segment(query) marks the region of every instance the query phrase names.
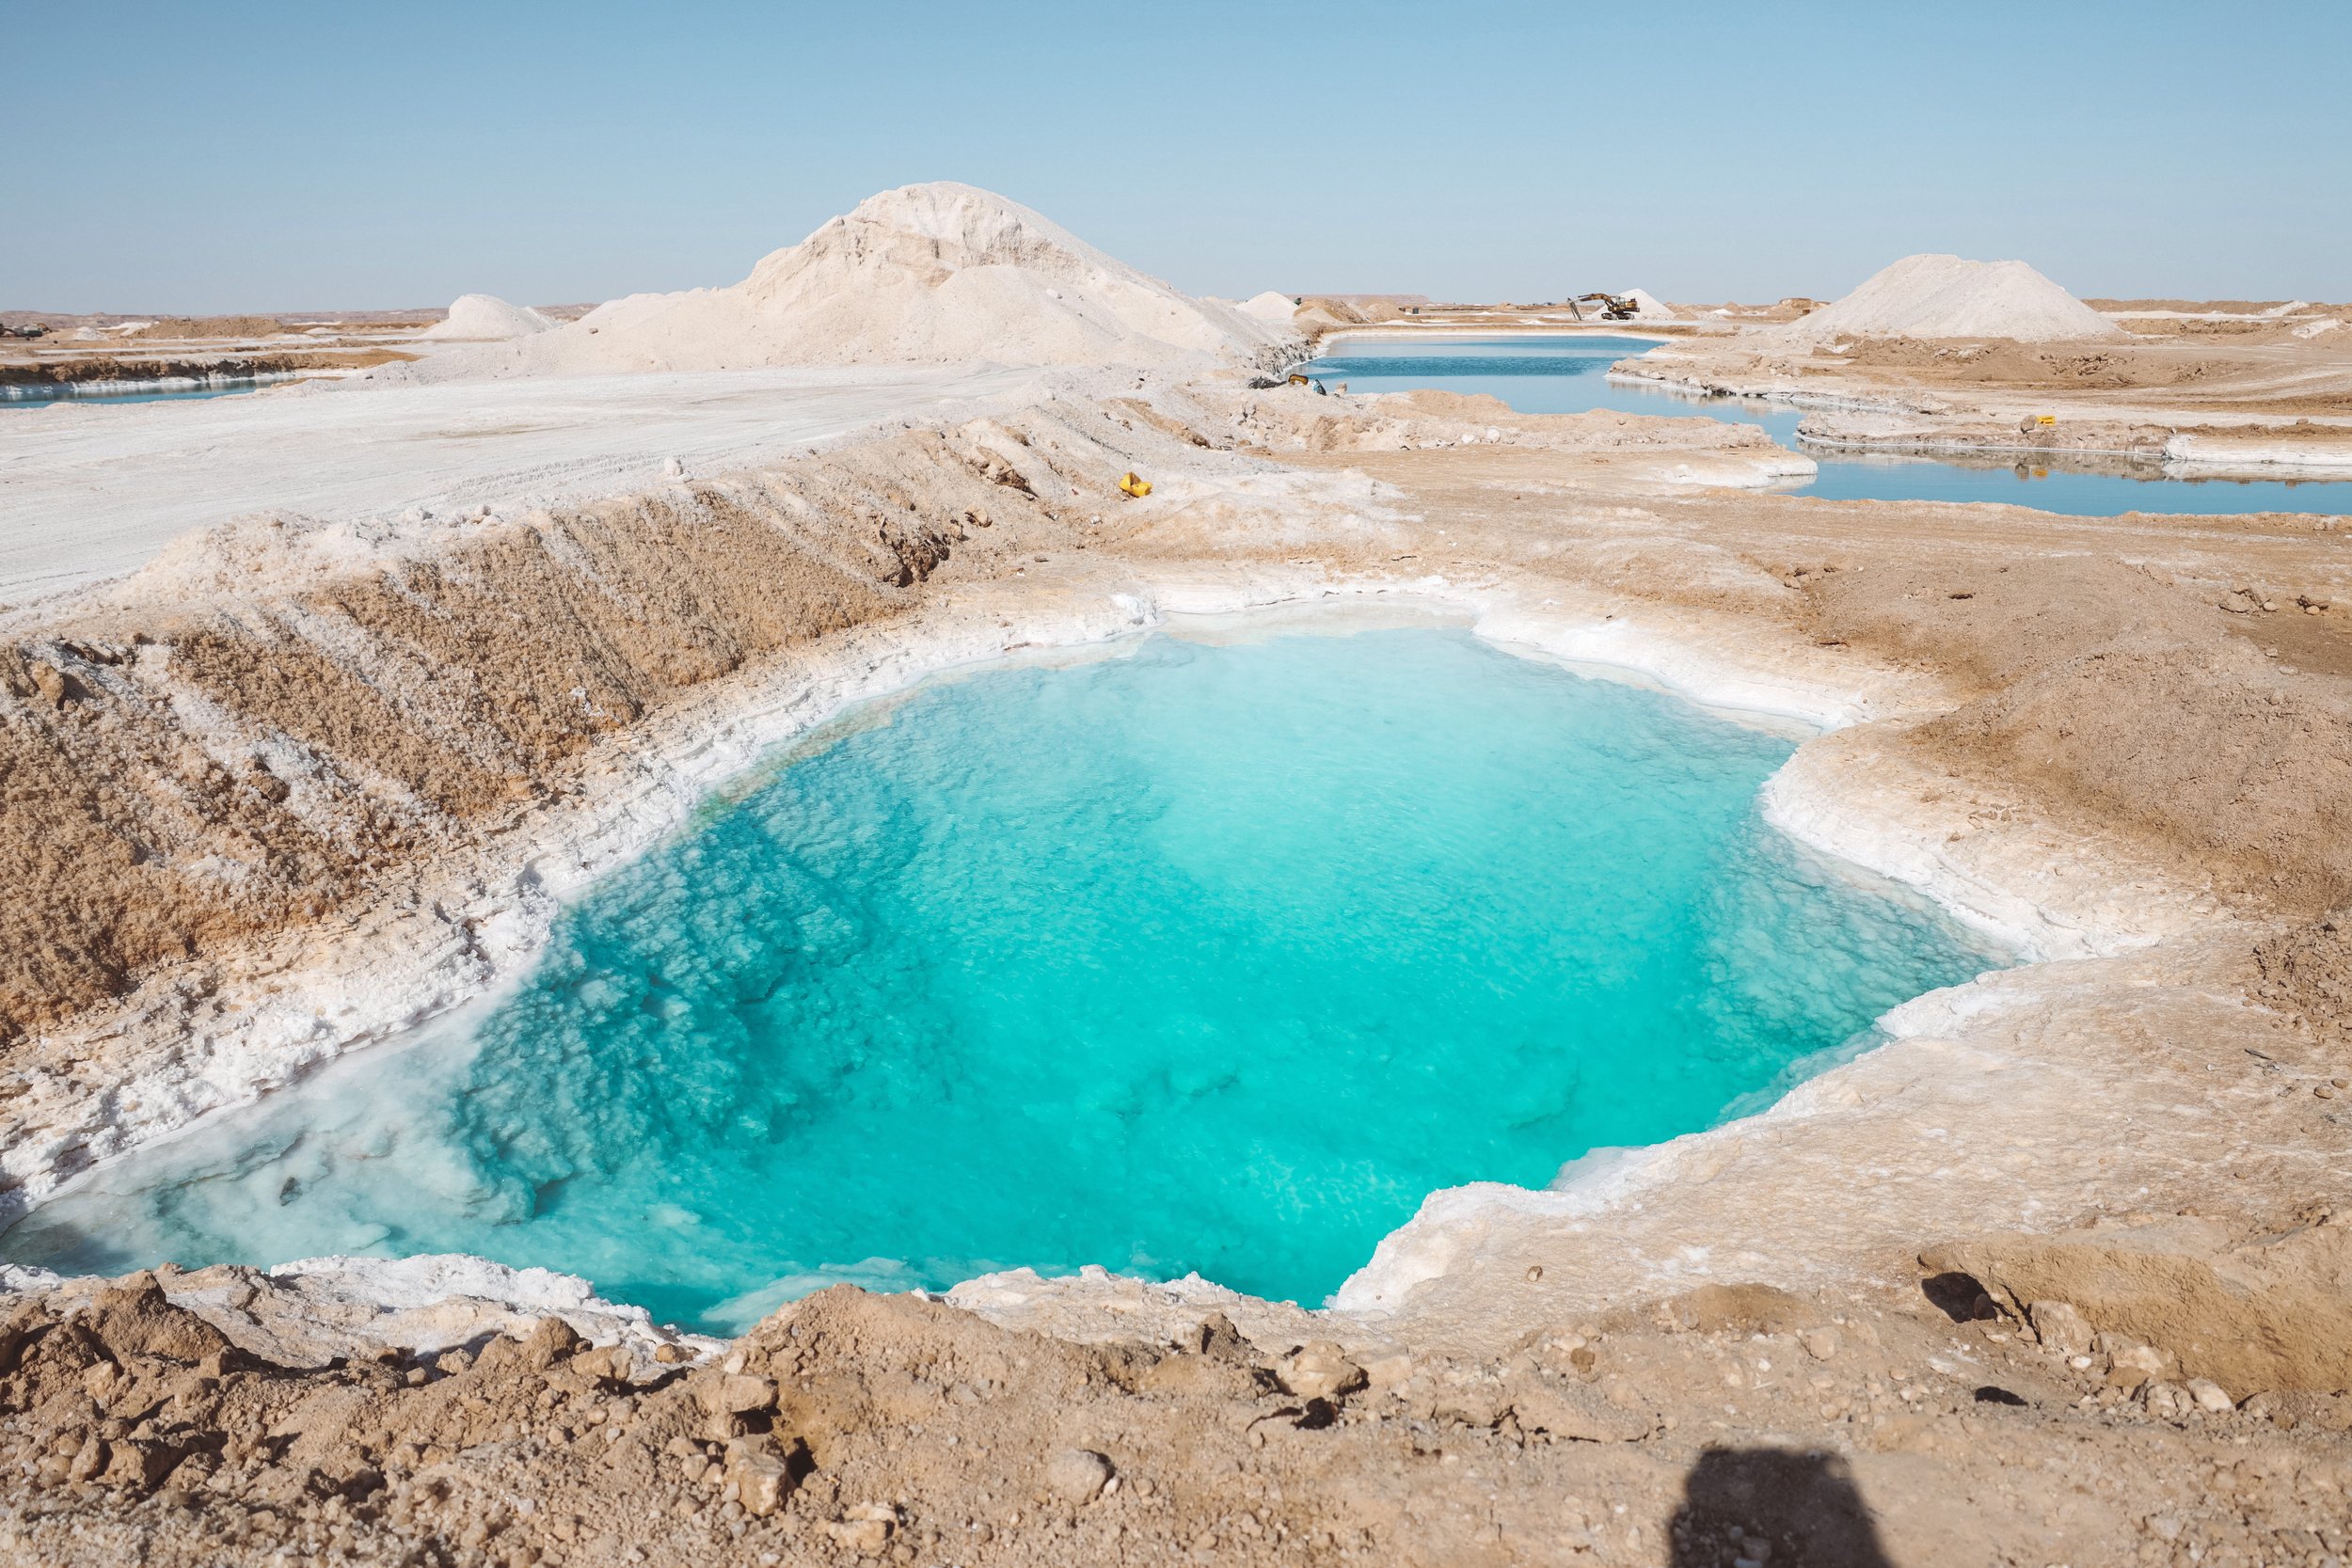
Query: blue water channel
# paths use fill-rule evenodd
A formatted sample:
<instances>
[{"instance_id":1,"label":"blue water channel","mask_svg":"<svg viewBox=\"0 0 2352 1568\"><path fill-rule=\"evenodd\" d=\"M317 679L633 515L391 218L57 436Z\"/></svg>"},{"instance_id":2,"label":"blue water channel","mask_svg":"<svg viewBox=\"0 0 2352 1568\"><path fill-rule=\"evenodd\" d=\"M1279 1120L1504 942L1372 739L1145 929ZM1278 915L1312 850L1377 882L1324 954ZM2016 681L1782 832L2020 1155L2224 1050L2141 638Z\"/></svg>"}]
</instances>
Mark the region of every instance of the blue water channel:
<instances>
[{"instance_id":1,"label":"blue water channel","mask_svg":"<svg viewBox=\"0 0 2352 1568\"><path fill-rule=\"evenodd\" d=\"M1587 1149L1664 1140L1753 1107L1855 1043L1886 1007L2005 961L1924 908L1803 854L1758 818L1757 791L1793 744L1659 693L1505 655L1462 631L1436 626L1206 643L1159 634L1079 664L986 670L861 710L758 775L568 910L544 959L516 991L408 1044L376 1047L120 1164L35 1212L0 1242L6 1257L70 1271L455 1250L574 1272L665 1317L727 1329L825 1283L943 1287L996 1266L1205 1275L1267 1296L1319 1303L1436 1189L1484 1179L1541 1187Z\"/></svg>"},{"instance_id":2,"label":"blue water channel","mask_svg":"<svg viewBox=\"0 0 2352 1568\"><path fill-rule=\"evenodd\" d=\"M1806 411L1758 398L1693 398L1607 379L1610 365L1658 346L1653 340L1599 335L1539 339L1341 340L1339 352L1302 367L1308 374L1360 394L1429 388L1492 395L1524 414L1567 414L1600 409L1653 416L1702 418L1757 425L1782 445L1818 460L1817 479L1787 489L1825 499L2002 502L2074 515L2114 515L2127 512L2203 515L2275 512L2352 515L2352 481L2188 480L2167 478L2155 465L2119 473L2127 465L2096 459L2019 462L2004 456L1967 461L1902 454L1857 454L1803 443L1796 432Z\"/></svg>"}]
</instances>

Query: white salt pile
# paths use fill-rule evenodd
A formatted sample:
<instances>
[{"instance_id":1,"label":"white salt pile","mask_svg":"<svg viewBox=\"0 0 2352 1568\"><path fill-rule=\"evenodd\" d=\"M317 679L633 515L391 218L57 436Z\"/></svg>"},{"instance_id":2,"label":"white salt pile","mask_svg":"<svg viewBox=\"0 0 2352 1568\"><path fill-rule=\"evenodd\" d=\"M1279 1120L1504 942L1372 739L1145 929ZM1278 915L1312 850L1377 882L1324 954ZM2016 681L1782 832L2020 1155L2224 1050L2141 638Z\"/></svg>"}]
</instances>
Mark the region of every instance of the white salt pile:
<instances>
[{"instance_id":1,"label":"white salt pile","mask_svg":"<svg viewBox=\"0 0 2352 1568\"><path fill-rule=\"evenodd\" d=\"M508 340L531 336L552 329L557 324L541 313L484 293L468 293L453 302L444 319L420 335L429 339L454 340Z\"/></svg>"},{"instance_id":2,"label":"white salt pile","mask_svg":"<svg viewBox=\"0 0 2352 1568\"><path fill-rule=\"evenodd\" d=\"M1782 337L1821 341L1838 337L2001 338L2030 341L2123 338L2123 330L2022 261L1975 261L1949 255L1923 254L1904 258L1880 271L1849 294L1775 331Z\"/></svg>"},{"instance_id":3,"label":"white salt pile","mask_svg":"<svg viewBox=\"0 0 2352 1568\"><path fill-rule=\"evenodd\" d=\"M1258 320L1287 325L1294 321L1298 306L1295 297L1273 291L1265 291L1241 303L1237 308L1241 312Z\"/></svg>"},{"instance_id":4,"label":"white salt pile","mask_svg":"<svg viewBox=\"0 0 2352 1568\"><path fill-rule=\"evenodd\" d=\"M1636 307L1636 320L1668 321L1679 319L1674 310L1645 290L1636 288L1626 291L1622 296L1633 302Z\"/></svg>"},{"instance_id":5,"label":"white salt pile","mask_svg":"<svg viewBox=\"0 0 2352 1568\"><path fill-rule=\"evenodd\" d=\"M764 258L743 282L729 287L632 296L607 303L577 322L516 343L455 352L377 373L376 380L417 380L640 371L695 371L787 365L992 362L1005 366L1150 364L1217 358L1263 364L1286 356L1295 334L1232 306L1194 299L1103 254L1025 207L967 185L937 182L882 193L824 225L801 244Z\"/></svg>"}]
</instances>

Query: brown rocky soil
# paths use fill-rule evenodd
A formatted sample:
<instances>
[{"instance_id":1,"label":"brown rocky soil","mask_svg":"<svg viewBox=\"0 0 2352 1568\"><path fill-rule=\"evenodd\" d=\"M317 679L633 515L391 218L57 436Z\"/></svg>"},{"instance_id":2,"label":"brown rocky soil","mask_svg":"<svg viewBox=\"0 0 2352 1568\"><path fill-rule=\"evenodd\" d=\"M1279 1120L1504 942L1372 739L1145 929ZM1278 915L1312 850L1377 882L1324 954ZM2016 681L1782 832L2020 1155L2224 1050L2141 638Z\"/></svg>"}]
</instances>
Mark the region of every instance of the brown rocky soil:
<instances>
[{"instance_id":1,"label":"brown rocky soil","mask_svg":"<svg viewBox=\"0 0 2352 1568\"><path fill-rule=\"evenodd\" d=\"M1248 1338L1212 1313L1164 1339L1074 1343L1004 1329L946 1305L836 1288L781 1310L707 1364L640 1367L580 1340L562 1320L448 1351L384 1351L309 1367L268 1362L167 1297L199 1276L135 1275L72 1306L23 1298L0 1321L0 1544L29 1563L197 1565L319 1560L415 1564L1138 1563L1949 1563L2331 1561L2352 1532L2352 1397L2324 1391L2344 1381L2345 1227L2327 1222L2253 1246L2273 1267L2250 1304L2218 1278L2243 1260L2223 1238L1991 1239L1931 1250L1907 1303L1807 1298L1760 1286L1719 1285L1531 1331L1512 1354L1489 1360ZM2216 1377L2255 1391L2233 1406Z\"/></svg>"}]
</instances>

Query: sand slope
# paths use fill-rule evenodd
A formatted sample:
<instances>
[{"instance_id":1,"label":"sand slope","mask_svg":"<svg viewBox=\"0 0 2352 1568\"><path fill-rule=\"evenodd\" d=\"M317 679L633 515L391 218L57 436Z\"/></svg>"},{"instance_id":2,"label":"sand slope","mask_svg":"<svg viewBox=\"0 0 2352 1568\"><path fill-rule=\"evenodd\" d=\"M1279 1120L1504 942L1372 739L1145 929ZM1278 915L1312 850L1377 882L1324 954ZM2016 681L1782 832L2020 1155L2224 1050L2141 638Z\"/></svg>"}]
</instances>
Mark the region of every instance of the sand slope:
<instances>
[{"instance_id":1,"label":"sand slope","mask_svg":"<svg viewBox=\"0 0 2352 1568\"><path fill-rule=\"evenodd\" d=\"M768 255L739 285L675 293L633 295L607 303L580 321L515 344L457 353L378 373L392 381L630 371L692 371L787 365L989 361L1009 366L1168 364L1280 359L1293 333L1230 306L1195 299L1098 251L1029 209L968 185L938 182L883 192L821 227L801 244Z\"/></svg>"},{"instance_id":2,"label":"sand slope","mask_svg":"<svg viewBox=\"0 0 2352 1568\"><path fill-rule=\"evenodd\" d=\"M1774 332L1792 340L1818 341L1836 337L2004 338L2031 341L2124 338L2124 331L2022 261L1976 261L1950 255L1924 254L1903 258L1877 273L1847 295Z\"/></svg>"}]
</instances>

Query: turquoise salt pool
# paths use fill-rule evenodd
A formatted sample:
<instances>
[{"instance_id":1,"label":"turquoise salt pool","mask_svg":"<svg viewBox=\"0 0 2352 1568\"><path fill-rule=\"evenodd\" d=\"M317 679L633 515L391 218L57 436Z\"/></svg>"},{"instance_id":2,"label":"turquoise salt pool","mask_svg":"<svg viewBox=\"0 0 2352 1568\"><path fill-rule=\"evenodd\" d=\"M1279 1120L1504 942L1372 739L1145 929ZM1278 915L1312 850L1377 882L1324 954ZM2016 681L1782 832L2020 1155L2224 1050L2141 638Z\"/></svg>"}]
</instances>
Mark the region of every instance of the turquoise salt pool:
<instances>
[{"instance_id":1,"label":"turquoise salt pool","mask_svg":"<svg viewBox=\"0 0 2352 1568\"><path fill-rule=\"evenodd\" d=\"M2186 480L2166 478L2155 467L2092 458L2024 463L2008 454L1967 460L1903 454L1860 455L1801 443L1796 431L1806 411L1757 399L1692 397L1608 379L1610 365L1657 346L1654 341L1598 335L1551 339L1343 340L1343 352L1303 366L1306 372L1360 394L1428 388L1495 396L1521 413L1555 414L1605 409L1653 416L1706 418L1758 425L1781 444L1817 459L1820 472L1813 482L1791 487L1799 493L1830 499L2006 502L2065 515L2111 515L2132 511L2180 515L2279 512L2352 515L2352 481Z\"/></svg>"},{"instance_id":2,"label":"turquoise salt pool","mask_svg":"<svg viewBox=\"0 0 2352 1568\"><path fill-rule=\"evenodd\" d=\"M545 958L517 989L410 1044L364 1051L286 1091L111 1167L19 1224L0 1252L63 1270L451 1250L576 1272L664 1317L726 1328L831 1280L939 1288L991 1267L1104 1265L1163 1278L1192 1270L1248 1291L1317 1303L1434 1189L1480 1179L1541 1186L1589 1148L1645 1143L1711 1125L1855 1042L1886 1006L2001 961L1921 908L1798 852L1758 820L1756 791L1792 744L1653 691L1522 659L1438 625L1216 643L1156 635L1080 663L979 671L856 712L738 788L568 911Z\"/></svg>"}]
</instances>

